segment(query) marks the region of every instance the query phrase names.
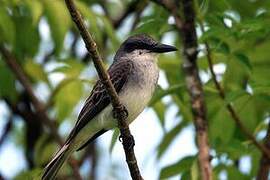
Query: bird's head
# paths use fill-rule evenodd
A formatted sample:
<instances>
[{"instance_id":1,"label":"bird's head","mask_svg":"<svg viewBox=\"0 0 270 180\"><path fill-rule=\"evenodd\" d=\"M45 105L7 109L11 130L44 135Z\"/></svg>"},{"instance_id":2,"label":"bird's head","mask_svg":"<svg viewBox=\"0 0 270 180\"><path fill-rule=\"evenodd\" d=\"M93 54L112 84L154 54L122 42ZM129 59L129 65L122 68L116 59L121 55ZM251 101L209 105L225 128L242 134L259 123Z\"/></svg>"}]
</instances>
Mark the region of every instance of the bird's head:
<instances>
[{"instance_id":1,"label":"bird's head","mask_svg":"<svg viewBox=\"0 0 270 180\"><path fill-rule=\"evenodd\" d=\"M159 54L174 51L178 50L177 49L177 48L173 46L160 43L155 40L151 37L145 34L139 34L137 35L131 36L126 40L123 42L116 54L115 59L115 60L123 58L131 58L133 57L137 59L154 58Z\"/></svg>"}]
</instances>

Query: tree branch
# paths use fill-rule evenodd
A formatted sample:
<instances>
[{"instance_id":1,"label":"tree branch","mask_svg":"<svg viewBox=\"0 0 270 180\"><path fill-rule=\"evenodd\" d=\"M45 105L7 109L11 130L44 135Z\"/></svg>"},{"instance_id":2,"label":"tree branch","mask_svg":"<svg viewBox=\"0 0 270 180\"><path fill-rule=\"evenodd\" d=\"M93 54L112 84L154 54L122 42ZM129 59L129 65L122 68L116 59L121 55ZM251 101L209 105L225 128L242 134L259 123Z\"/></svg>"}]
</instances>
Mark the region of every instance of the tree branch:
<instances>
[{"instance_id":1,"label":"tree branch","mask_svg":"<svg viewBox=\"0 0 270 180\"><path fill-rule=\"evenodd\" d=\"M8 121L5 125L2 133L0 139L0 149L5 140L8 136L8 134L12 128L13 124L12 119L12 117L9 117Z\"/></svg>"},{"instance_id":2,"label":"tree branch","mask_svg":"<svg viewBox=\"0 0 270 180\"><path fill-rule=\"evenodd\" d=\"M199 148L199 163L201 171L201 176L203 180L212 180L212 169L210 163L209 147L208 138L208 128L206 116L206 106L204 101L204 97L200 78L196 61L197 59L197 38L195 26L195 16L194 5L192 0L181 0L178 4L173 1L169 0L155 0L155 2L161 5L171 13L175 19L176 27L179 33L182 37L183 45L183 58L184 56L183 68L186 75L186 83L191 99L192 110L196 132L197 139ZM181 18L180 14L180 3L181 3L182 10L183 14L183 19Z\"/></svg>"},{"instance_id":3,"label":"tree branch","mask_svg":"<svg viewBox=\"0 0 270 180\"><path fill-rule=\"evenodd\" d=\"M227 103L226 107L230 114L232 118L235 122L236 124L248 139L263 153L269 158L270 158L270 150L264 145L258 142L251 132L250 133L243 123L239 116L237 114L231 103ZM210 72L216 88L218 91L220 97L221 97L224 101L226 96L224 90L218 81L215 73L213 68L213 64L212 53L209 45L206 40L204 43L205 44L207 60L209 65ZM199 21L199 25L202 32L203 33L205 33L205 29L200 19Z\"/></svg>"},{"instance_id":4,"label":"tree branch","mask_svg":"<svg viewBox=\"0 0 270 180\"><path fill-rule=\"evenodd\" d=\"M126 119L127 115L124 106L122 105L109 77L105 69L95 43L94 40L84 24L83 20L79 11L77 10L73 0L65 0L66 4L71 16L79 31L85 43L87 49L89 53L92 57L94 65L96 69L100 79L105 87L110 97L113 108L113 110L117 116L118 124L120 130L127 162L132 179L140 180L143 179L140 173L134 151L133 146L134 145L130 146L130 141L134 141L129 129Z\"/></svg>"},{"instance_id":5,"label":"tree branch","mask_svg":"<svg viewBox=\"0 0 270 180\"><path fill-rule=\"evenodd\" d=\"M139 5L141 1L141 0L133 0L128 6L124 12L122 14L117 20L112 20L113 27L116 29L120 27L123 22L131 13L135 12ZM144 0L143 0L144 2L146 1Z\"/></svg>"},{"instance_id":6,"label":"tree branch","mask_svg":"<svg viewBox=\"0 0 270 180\"><path fill-rule=\"evenodd\" d=\"M140 20L140 18L144 10L147 6L148 5L148 1L142 1L142 3L138 5L137 10L135 14L134 20L132 25L131 30L134 30L139 22Z\"/></svg>"},{"instance_id":7,"label":"tree branch","mask_svg":"<svg viewBox=\"0 0 270 180\"><path fill-rule=\"evenodd\" d=\"M16 77L25 89L25 90L31 101L36 111L37 115L44 125L45 125L49 128L50 132L56 141L61 145L63 145L63 142L60 136L57 131L57 128L54 122L56 122L50 119L45 111L45 107L43 103L38 100L33 91L32 88L31 84L25 73L11 53L10 51L3 46L0 46L0 51L2 55L4 60ZM70 159L69 163L73 169L74 174L75 178L79 180L83 179L80 176L78 168L75 161L75 160Z\"/></svg>"}]
</instances>

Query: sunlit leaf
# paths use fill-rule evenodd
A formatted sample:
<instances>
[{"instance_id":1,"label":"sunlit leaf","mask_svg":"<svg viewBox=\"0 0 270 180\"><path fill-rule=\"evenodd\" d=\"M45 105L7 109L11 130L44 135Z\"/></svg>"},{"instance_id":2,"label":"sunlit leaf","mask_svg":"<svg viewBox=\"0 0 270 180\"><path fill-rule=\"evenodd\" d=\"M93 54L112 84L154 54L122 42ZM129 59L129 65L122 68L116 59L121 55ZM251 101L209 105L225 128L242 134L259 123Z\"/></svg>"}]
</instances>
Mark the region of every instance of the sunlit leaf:
<instances>
[{"instance_id":1,"label":"sunlit leaf","mask_svg":"<svg viewBox=\"0 0 270 180\"><path fill-rule=\"evenodd\" d=\"M84 18L89 24L90 31L94 38L97 43L97 44L101 44L102 36L102 32L98 24L98 15L97 15L93 12L91 8L88 7L88 5L79 1L76 1L76 4L78 8L82 14Z\"/></svg>"},{"instance_id":2,"label":"sunlit leaf","mask_svg":"<svg viewBox=\"0 0 270 180\"><path fill-rule=\"evenodd\" d=\"M64 39L68 30L71 26L71 19L66 7L64 1L59 0L55 0L53 1L42 1L44 5L46 15L50 28L52 37L54 41L55 48L55 52L59 54L63 47L63 45Z\"/></svg>"},{"instance_id":3,"label":"sunlit leaf","mask_svg":"<svg viewBox=\"0 0 270 180\"><path fill-rule=\"evenodd\" d=\"M32 20L34 25L37 25L38 22L41 17L43 12L43 8L41 3L40 1L24 0L29 8L32 14Z\"/></svg>"},{"instance_id":4,"label":"sunlit leaf","mask_svg":"<svg viewBox=\"0 0 270 180\"><path fill-rule=\"evenodd\" d=\"M167 95L175 93L178 91L179 91L184 87L186 86L181 84L180 84L178 85L174 85L170 87L167 89L162 89L159 85L157 88L155 91L155 92L149 104L149 106L152 106L153 105L158 101Z\"/></svg>"},{"instance_id":5,"label":"sunlit leaf","mask_svg":"<svg viewBox=\"0 0 270 180\"><path fill-rule=\"evenodd\" d=\"M154 110L158 118L161 125L161 127L163 127L164 129L165 121L164 123L165 119L165 117L166 105L161 101L159 101L155 103L152 107Z\"/></svg>"},{"instance_id":6,"label":"sunlit leaf","mask_svg":"<svg viewBox=\"0 0 270 180\"><path fill-rule=\"evenodd\" d=\"M187 156L174 164L164 167L161 171L159 178L161 179L168 178L172 176L177 175L184 172L189 171L194 161L195 157L193 156Z\"/></svg>"},{"instance_id":7,"label":"sunlit leaf","mask_svg":"<svg viewBox=\"0 0 270 180\"><path fill-rule=\"evenodd\" d=\"M235 129L235 124L228 113L227 109L225 107L221 107L216 113L215 117L214 115L213 117L209 123L209 132L210 138L212 143L215 144L219 145L220 143L225 145L230 142L230 141L233 136ZM224 129L224 131L220 130L223 129Z\"/></svg>"},{"instance_id":8,"label":"sunlit leaf","mask_svg":"<svg viewBox=\"0 0 270 180\"><path fill-rule=\"evenodd\" d=\"M199 160L195 159L191 167L191 179L194 180L199 180L200 175L200 171L198 163L198 161Z\"/></svg>"},{"instance_id":9,"label":"sunlit leaf","mask_svg":"<svg viewBox=\"0 0 270 180\"><path fill-rule=\"evenodd\" d=\"M60 66L56 68L52 71L51 70L51 74L53 72L59 72L64 73L67 78L71 78L78 77L83 69L84 68L83 64L80 63L72 59L70 60L63 61L64 65L62 66Z\"/></svg>"},{"instance_id":10,"label":"sunlit leaf","mask_svg":"<svg viewBox=\"0 0 270 180\"><path fill-rule=\"evenodd\" d=\"M242 53L237 52L235 53L234 54L235 58L236 56L236 60L238 60L250 70L252 70L252 65L251 67L250 61L248 57L247 55L246 57L246 55Z\"/></svg>"},{"instance_id":11,"label":"sunlit leaf","mask_svg":"<svg viewBox=\"0 0 270 180\"><path fill-rule=\"evenodd\" d=\"M17 56L21 58L19 60L23 61L22 60L22 58L27 57L32 57L37 54L37 53L39 49L40 35L39 37L38 27L33 25L31 18L27 16L19 16L14 18L16 19L14 20L16 27L16 36L15 51Z\"/></svg>"},{"instance_id":12,"label":"sunlit leaf","mask_svg":"<svg viewBox=\"0 0 270 180\"><path fill-rule=\"evenodd\" d=\"M7 97L14 101L17 97L17 95L15 85L15 78L13 74L4 63L2 59L0 57L0 96L5 97Z\"/></svg>"},{"instance_id":13,"label":"sunlit leaf","mask_svg":"<svg viewBox=\"0 0 270 180\"><path fill-rule=\"evenodd\" d=\"M111 154L113 150L113 148L114 148L119 136L120 132L118 128L115 128L113 132L113 134L110 145L109 150Z\"/></svg>"},{"instance_id":14,"label":"sunlit leaf","mask_svg":"<svg viewBox=\"0 0 270 180\"><path fill-rule=\"evenodd\" d=\"M7 10L2 6L0 6L0 42L4 42L5 41L11 44L13 44L15 39L15 28L14 23L10 17Z\"/></svg>"},{"instance_id":15,"label":"sunlit leaf","mask_svg":"<svg viewBox=\"0 0 270 180\"><path fill-rule=\"evenodd\" d=\"M74 107L79 101L82 96L83 90L82 92L83 88L82 83L79 81L73 81L65 86L61 89L59 91L55 96L55 107L57 111L57 116L59 121L60 121L67 117L73 112L74 108Z\"/></svg>"},{"instance_id":16,"label":"sunlit leaf","mask_svg":"<svg viewBox=\"0 0 270 180\"><path fill-rule=\"evenodd\" d=\"M41 165L45 164L50 160L57 149L58 148L56 144L52 142L51 141L50 136L49 138L47 134L43 134L38 140L36 144L35 145L35 157L34 157L36 165Z\"/></svg>"},{"instance_id":17,"label":"sunlit leaf","mask_svg":"<svg viewBox=\"0 0 270 180\"><path fill-rule=\"evenodd\" d=\"M42 174L42 170L41 168L37 168L32 170L26 171L24 171L20 173L17 175L16 176L14 179L15 180L23 180L27 179L38 180L41 178Z\"/></svg>"},{"instance_id":18,"label":"sunlit leaf","mask_svg":"<svg viewBox=\"0 0 270 180\"><path fill-rule=\"evenodd\" d=\"M226 93L225 103L229 104L230 103L245 95L249 95L246 91L240 90L236 91L234 91Z\"/></svg>"},{"instance_id":19,"label":"sunlit leaf","mask_svg":"<svg viewBox=\"0 0 270 180\"><path fill-rule=\"evenodd\" d=\"M35 63L34 61L29 59L29 61L28 59L24 65L24 68L27 74L33 79L37 81L43 81L47 83L49 82L48 79L46 72L45 73L43 67L39 64Z\"/></svg>"},{"instance_id":20,"label":"sunlit leaf","mask_svg":"<svg viewBox=\"0 0 270 180\"><path fill-rule=\"evenodd\" d=\"M158 152L157 157L160 158L161 158L161 157L169 147L170 145L173 141L178 134L179 136L179 134L184 127L185 127L187 123L185 122L181 122L177 125L171 130L167 133L165 135L162 139L162 140L159 145L158 148Z\"/></svg>"}]
</instances>

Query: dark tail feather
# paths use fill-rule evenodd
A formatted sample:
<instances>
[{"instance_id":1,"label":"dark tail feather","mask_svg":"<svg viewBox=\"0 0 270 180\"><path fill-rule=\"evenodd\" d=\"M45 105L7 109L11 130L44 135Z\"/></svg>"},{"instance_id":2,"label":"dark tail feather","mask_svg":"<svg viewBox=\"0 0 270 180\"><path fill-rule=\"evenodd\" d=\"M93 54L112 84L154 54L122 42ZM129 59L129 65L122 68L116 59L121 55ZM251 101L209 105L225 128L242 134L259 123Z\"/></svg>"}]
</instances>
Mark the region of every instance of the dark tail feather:
<instances>
[{"instance_id":1,"label":"dark tail feather","mask_svg":"<svg viewBox=\"0 0 270 180\"><path fill-rule=\"evenodd\" d=\"M45 166L44 172L42 178L42 180L50 180L55 179L55 177L63 164L65 161L69 156L72 152L71 148L69 148L69 145L64 145L56 154L54 157L46 167Z\"/></svg>"}]
</instances>

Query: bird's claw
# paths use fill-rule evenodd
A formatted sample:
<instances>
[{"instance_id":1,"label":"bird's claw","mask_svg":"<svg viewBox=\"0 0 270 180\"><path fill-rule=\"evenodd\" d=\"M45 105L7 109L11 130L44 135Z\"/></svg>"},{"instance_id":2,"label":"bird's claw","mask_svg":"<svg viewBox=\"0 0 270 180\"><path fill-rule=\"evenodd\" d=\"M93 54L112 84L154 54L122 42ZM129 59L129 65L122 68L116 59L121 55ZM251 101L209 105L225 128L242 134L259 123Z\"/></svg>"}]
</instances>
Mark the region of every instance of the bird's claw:
<instances>
[{"instance_id":1,"label":"bird's claw","mask_svg":"<svg viewBox=\"0 0 270 180\"><path fill-rule=\"evenodd\" d=\"M118 139L121 143L122 141L122 135L119 135Z\"/></svg>"},{"instance_id":2,"label":"bird's claw","mask_svg":"<svg viewBox=\"0 0 270 180\"><path fill-rule=\"evenodd\" d=\"M122 142L125 148L127 147L128 150L131 150L135 145L135 141L133 136L132 135L125 137L125 141L124 138L121 134L119 137L119 141Z\"/></svg>"},{"instance_id":3,"label":"bird's claw","mask_svg":"<svg viewBox=\"0 0 270 180\"><path fill-rule=\"evenodd\" d=\"M122 106L116 107L113 109L113 117L116 119L122 118L125 119L128 117L128 110L124 107L126 106L120 105Z\"/></svg>"}]
</instances>

